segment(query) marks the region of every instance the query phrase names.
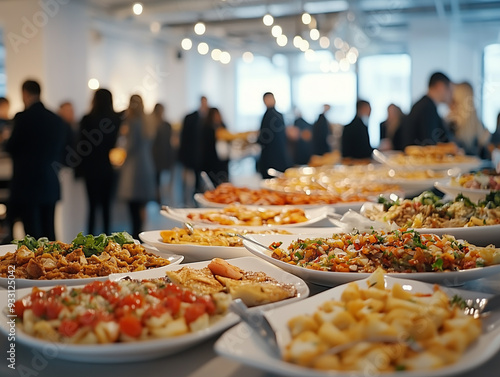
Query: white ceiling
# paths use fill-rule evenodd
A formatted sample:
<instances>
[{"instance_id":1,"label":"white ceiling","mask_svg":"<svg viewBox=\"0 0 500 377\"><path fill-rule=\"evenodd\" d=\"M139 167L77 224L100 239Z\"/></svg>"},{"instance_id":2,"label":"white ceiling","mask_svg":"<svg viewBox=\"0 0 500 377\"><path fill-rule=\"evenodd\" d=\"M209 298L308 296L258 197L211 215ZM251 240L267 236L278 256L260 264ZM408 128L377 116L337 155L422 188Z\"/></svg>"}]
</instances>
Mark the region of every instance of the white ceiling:
<instances>
[{"instance_id":1,"label":"white ceiling","mask_svg":"<svg viewBox=\"0 0 500 377\"><path fill-rule=\"evenodd\" d=\"M329 36L339 36L348 40L364 35L368 35L372 44L382 45L397 50L405 41L409 23L416 19L431 19L437 21L452 21L458 23L475 23L500 25L500 1L486 0L295 0L288 1L277 0L141 0L145 10L141 16L133 16L132 8L133 0L87 0L99 15L146 28L153 22L159 22L162 27L159 35L168 39L177 39L187 36L201 40L205 40L216 47L260 50L264 53L272 53L280 49L270 34L270 28L262 24L262 17L267 11L275 17L275 24L279 24L289 39L288 50L293 49L290 39L298 33L305 37L308 33L308 26L303 25L300 20L300 16L305 10L314 16L321 34ZM193 31L193 25L201 19L207 26L207 33L202 37L197 37Z\"/></svg>"}]
</instances>

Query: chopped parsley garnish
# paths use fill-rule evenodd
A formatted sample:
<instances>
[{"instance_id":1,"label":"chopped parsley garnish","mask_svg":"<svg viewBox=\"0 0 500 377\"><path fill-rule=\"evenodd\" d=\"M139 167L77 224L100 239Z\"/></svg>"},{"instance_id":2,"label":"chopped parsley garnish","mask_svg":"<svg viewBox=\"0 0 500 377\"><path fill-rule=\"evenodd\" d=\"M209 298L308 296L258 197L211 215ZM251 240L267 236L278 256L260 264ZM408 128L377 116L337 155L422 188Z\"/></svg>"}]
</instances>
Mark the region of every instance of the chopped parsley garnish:
<instances>
[{"instance_id":1,"label":"chopped parsley garnish","mask_svg":"<svg viewBox=\"0 0 500 377\"><path fill-rule=\"evenodd\" d=\"M432 264L432 268L435 270L439 270L442 271L443 269L443 259L441 258L437 258L435 262Z\"/></svg>"}]
</instances>

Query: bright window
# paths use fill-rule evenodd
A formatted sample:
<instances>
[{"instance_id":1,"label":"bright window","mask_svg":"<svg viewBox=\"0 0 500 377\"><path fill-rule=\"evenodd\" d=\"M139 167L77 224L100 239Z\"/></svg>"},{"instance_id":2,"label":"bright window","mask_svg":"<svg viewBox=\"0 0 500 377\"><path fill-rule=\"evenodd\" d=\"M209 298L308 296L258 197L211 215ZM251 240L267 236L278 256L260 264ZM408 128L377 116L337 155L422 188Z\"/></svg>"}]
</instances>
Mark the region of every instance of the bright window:
<instances>
[{"instance_id":1,"label":"bright window","mask_svg":"<svg viewBox=\"0 0 500 377\"><path fill-rule=\"evenodd\" d=\"M241 60L238 64L237 73L237 117L235 131L244 130L256 130L260 128L261 119L266 109L262 99L265 92L272 92L276 100L276 109L283 113L289 112L291 107L290 90L290 82L287 70L287 61L286 57L280 55L275 57L272 61L265 57L257 57L250 63L245 63Z\"/></svg>"},{"instance_id":2,"label":"bright window","mask_svg":"<svg viewBox=\"0 0 500 377\"><path fill-rule=\"evenodd\" d=\"M411 60L408 54L393 54L389 55L377 55L364 57L359 60L359 83L358 87L359 93L359 97L370 102L372 110L368 127L372 146L377 147L380 140L380 123L386 119L387 115L387 108L392 102L400 107L404 113L408 113L411 108L411 95L410 91L411 67Z\"/></svg>"},{"instance_id":3,"label":"bright window","mask_svg":"<svg viewBox=\"0 0 500 377\"><path fill-rule=\"evenodd\" d=\"M500 112L500 67L499 63L500 59L500 44L493 44L488 46L484 50L483 83L482 100L483 98L482 111L482 119L485 126L491 133L495 132L496 128L497 116Z\"/></svg>"}]
</instances>

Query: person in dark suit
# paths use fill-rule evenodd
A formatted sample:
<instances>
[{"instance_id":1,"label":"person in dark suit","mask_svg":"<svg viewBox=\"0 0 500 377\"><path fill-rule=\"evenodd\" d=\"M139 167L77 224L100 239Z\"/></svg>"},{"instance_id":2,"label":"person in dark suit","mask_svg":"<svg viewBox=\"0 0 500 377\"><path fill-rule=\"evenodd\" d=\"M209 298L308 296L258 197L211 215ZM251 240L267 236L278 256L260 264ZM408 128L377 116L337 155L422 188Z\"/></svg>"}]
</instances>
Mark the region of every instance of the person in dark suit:
<instances>
[{"instance_id":1,"label":"person in dark suit","mask_svg":"<svg viewBox=\"0 0 500 377\"><path fill-rule=\"evenodd\" d=\"M441 103L450 103L452 95L452 85L450 79L444 74L440 72L432 74L429 81L427 94L414 104L409 114L404 119L401 126L402 128L402 146L403 148L409 145L433 145L439 142L445 142L449 141L448 133L442 120L437 111L437 105Z\"/></svg>"},{"instance_id":2,"label":"person in dark suit","mask_svg":"<svg viewBox=\"0 0 500 377\"><path fill-rule=\"evenodd\" d=\"M325 104L323 107L323 111L313 125L312 130L312 154L317 155L323 155L326 153L330 152L330 146L328 143L328 138L330 134L330 125L325 115L330 109L330 105Z\"/></svg>"},{"instance_id":3,"label":"person in dark suit","mask_svg":"<svg viewBox=\"0 0 500 377\"><path fill-rule=\"evenodd\" d=\"M266 92L262 98L267 109L262 119L261 125L257 142L261 147L261 154L257 166L259 171L263 178L269 178L268 169L273 168L279 171L284 171L292 165L288 150L287 139L284 121L282 114L275 109L275 98L272 92Z\"/></svg>"},{"instance_id":4,"label":"person in dark suit","mask_svg":"<svg viewBox=\"0 0 500 377\"><path fill-rule=\"evenodd\" d=\"M299 112L294 122L294 126L297 130L297 136L293 146L293 163L297 165L303 165L308 164L312 154L312 125L303 118Z\"/></svg>"},{"instance_id":5,"label":"person in dark suit","mask_svg":"<svg viewBox=\"0 0 500 377\"><path fill-rule=\"evenodd\" d=\"M18 219L23 222L25 233L37 238L44 236L55 241L55 233L54 216L56 203L60 198L60 185L58 177L58 169L62 152L65 146L66 130L61 118L52 112L46 109L40 100L41 88L37 81L28 80L22 84L22 94L25 110L17 114L14 119L14 124L11 136L6 145L6 150L10 153L13 163L13 173L10 188L10 196L8 206L8 215L11 225Z\"/></svg>"},{"instance_id":6,"label":"person in dark suit","mask_svg":"<svg viewBox=\"0 0 500 377\"><path fill-rule=\"evenodd\" d=\"M90 112L81 119L76 150L91 146L86 153L81 154L81 162L76 168L77 176L84 177L88 201L87 231L91 234L96 234L96 218L99 210L101 211L104 234L110 234L110 217L113 194L116 184L116 174L109 157L111 149L115 147L118 136L121 120L120 116L114 111L112 95L109 90L101 88L95 91Z\"/></svg>"},{"instance_id":7,"label":"person in dark suit","mask_svg":"<svg viewBox=\"0 0 500 377\"><path fill-rule=\"evenodd\" d=\"M203 191L200 169L201 159L199 151L201 146L201 127L208 113L209 107L207 97L203 96L200 99L200 105L199 109L187 115L184 119L180 135L178 158L184 169L183 174L183 180L185 188L184 194L192 196L193 191L198 192ZM194 174L194 191L191 187ZM184 199L186 203L192 199L186 197Z\"/></svg>"},{"instance_id":8,"label":"person in dark suit","mask_svg":"<svg viewBox=\"0 0 500 377\"><path fill-rule=\"evenodd\" d=\"M362 100L358 100L356 104L356 115L352 122L343 128L341 148L342 148L342 156L346 158L363 159L370 158L373 150L371 146L367 127L368 119L371 113L371 107L368 101Z\"/></svg>"}]
</instances>

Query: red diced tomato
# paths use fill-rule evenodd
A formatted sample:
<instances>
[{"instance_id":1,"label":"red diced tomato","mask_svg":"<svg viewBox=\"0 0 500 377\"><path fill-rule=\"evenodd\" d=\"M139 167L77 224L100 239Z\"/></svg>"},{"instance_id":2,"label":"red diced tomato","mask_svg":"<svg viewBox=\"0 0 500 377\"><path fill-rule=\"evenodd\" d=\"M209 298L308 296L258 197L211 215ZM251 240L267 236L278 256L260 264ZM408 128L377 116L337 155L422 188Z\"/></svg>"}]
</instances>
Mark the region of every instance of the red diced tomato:
<instances>
[{"instance_id":1,"label":"red diced tomato","mask_svg":"<svg viewBox=\"0 0 500 377\"><path fill-rule=\"evenodd\" d=\"M207 295L203 296L198 297L197 302L198 302L202 303L205 307L206 312L210 315L214 314L216 309L215 305L211 297Z\"/></svg>"},{"instance_id":2,"label":"red diced tomato","mask_svg":"<svg viewBox=\"0 0 500 377\"><path fill-rule=\"evenodd\" d=\"M42 300L44 299L37 298L33 300L31 308L32 309L35 316L40 317L44 316L46 313L46 306L44 301Z\"/></svg>"},{"instance_id":3,"label":"red diced tomato","mask_svg":"<svg viewBox=\"0 0 500 377\"><path fill-rule=\"evenodd\" d=\"M162 307L161 304L153 307L149 307L144 313L142 317L142 321L146 321L148 319L152 317L159 317L165 313L167 312L167 308L163 306Z\"/></svg>"},{"instance_id":4,"label":"red diced tomato","mask_svg":"<svg viewBox=\"0 0 500 377\"><path fill-rule=\"evenodd\" d=\"M92 326L95 324L96 320L97 319L95 310L91 309L89 309L84 312L78 317L78 322L83 326Z\"/></svg>"},{"instance_id":5,"label":"red diced tomato","mask_svg":"<svg viewBox=\"0 0 500 377\"><path fill-rule=\"evenodd\" d=\"M182 302L192 303L196 302L196 298L197 298L195 294L188 290L184 290L181 295L181 297L180 297Z\"/></svg>"},{"instance_id":6,"label":"red diced tomato","mask_svg":"<svg viewBox=\"0 0 500 377\"><path fill-rule=\"evenodd\" d=\"M59 296L68 289L64 286L57 286L53 288L49 291L49 294L52 296Z\"/></svg>"},{"instance_id":7,"label":"red diced tomato","mask_svg":"<svg viewBox=\"0 0 500 377\"><path fill-rule=\"evenodd\" d=\"M132 309L140 308L143 304L144 298L137 292L133 294L128 295L121 299L119 303L118 302L118 306L128 306Z\"/></svg>"},{"instance_id":8,"label":"red diced tomato","mask_svg":"<svg viewBox=\"0 0 500 377\"><path fill-rule=\"evenodd\" d=\"M189 324L197 319L202 315L205 313L205 305L201 303L193 303L186 308L184 315L187 324Z\"/></svg>"},{"instance_id":9,"label":"red diced tomato","mask_svg":"<svg viewBox=\"0 0 500 377\"><path fill-rule=\"evenodd\" d=\"M14 304L14 311L17 317L22 318L25 310L26 308L23 301L21 300L17 300Z\"/></svg>"},{"instance_id":10,"label":"red diced tomato","mask_svg":"<svg viewBox=\"0 0 500 377\"><path fill-rule=\"evenodd\" d=\"M139 319L131 315L127 315L127 316L122 317L119 321L120 330L125 334L131 337L139 337L142 331L142 325Z\"/></svg>"},{"instance_id":11,"label":"red diced tomato","mask_svg":"<svg viewBox=\"0 0 500 377\"><path fill-rule=\"evenodd\" d=\"M181 294L181 288L174 284L170 283L166 285L162 290L163 291L165 296L169 296L172 295L176 296L180 294Z\"/></svg>"},{"instance_id":12,"label":"red diced tomato","mask_svg":"<svg viewBox=\"0 0 500 377\"><path fill-rule=\"evenodd\" d=\"M50 298L46 301L45 306L46 314L48 319L50 320L58 318L59 314L63 308L62 304L52 298Z\"/></svg>"},{"instance_id":13,"label":"red diced tomato","mask_svg":"<svg viewBox=\"0 0 500 377\"><path fill-rule=\"evenodd\" d=\"M103 282L98 281L94 281L94 282L88 284L83 287L82 292L88 294L94 294L99 292L103 285Z\"/></svg>"},{"instance_id":14,"label":"red diced tomato","mask_svg":"<svg viewBox=\"0 0 500 377\"><path fill-rule=\"evenodd\" d=\"M42 290L37 287L33 287L31 295L31 299L34 300L34 299L43 297L45 295L45 291Z\"/></svg>"},{"instance_id":15,"label":"red diced tomato","mask_svg":"<svg viewBox=\"0 0 500 377\"><path fill-rule=\"evenodd\" d=\"M60 325L58 329L59 333L64 336L69 337L73 336L77 331L79 327L78 322L75 320L69 319L65 319L63 320L62 320Z\"/></svg>"},{"instance_id":16,"label":"red diced tomato","mask_svg":"<svg viewBox=\"0 0 500 377\"><path fill-rule=\"evenodd\" d=\"M171 314L175 316L179 311L181 302L180 299L174 296L167 296L163 301L165 307L169 309L171 313Z\"/></svg>"}]
</instances>

